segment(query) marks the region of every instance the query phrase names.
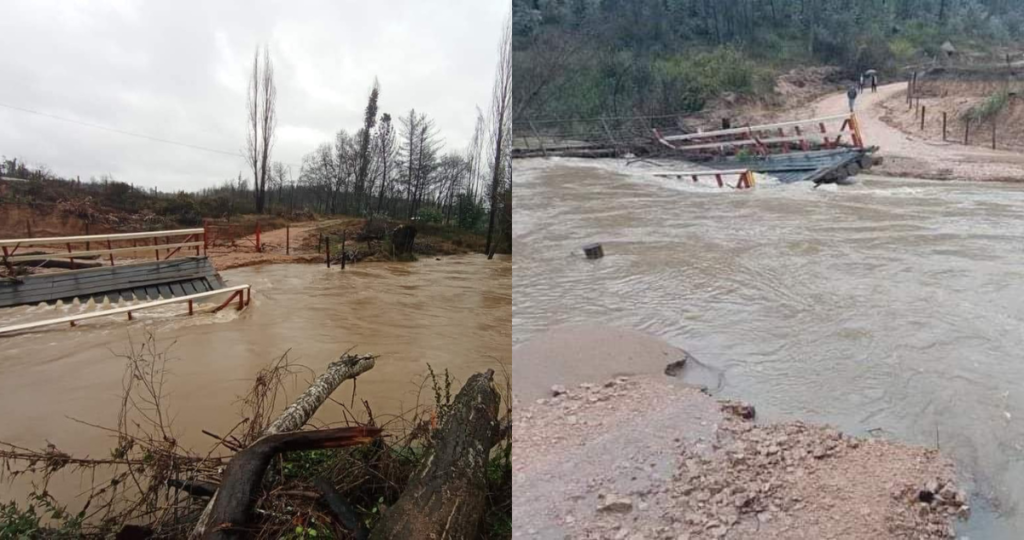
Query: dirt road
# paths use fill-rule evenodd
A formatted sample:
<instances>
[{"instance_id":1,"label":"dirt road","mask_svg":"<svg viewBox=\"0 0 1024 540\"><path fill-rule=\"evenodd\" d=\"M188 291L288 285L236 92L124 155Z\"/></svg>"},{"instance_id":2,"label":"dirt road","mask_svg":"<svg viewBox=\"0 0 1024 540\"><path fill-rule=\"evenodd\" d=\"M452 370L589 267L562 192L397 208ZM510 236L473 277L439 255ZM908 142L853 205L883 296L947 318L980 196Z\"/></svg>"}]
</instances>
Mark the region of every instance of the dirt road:
<instances>
[{"instance_id":1,"label":"dirt road","mask_svg":"<svg viewBox=\"0 0 1024 540\"><path fill-rule=\"evenodd\" d=\"M881 166L871 169L874 173L904 177L951 180L1002 181L1024 181L1024 154L961 145L951 142L945 143L920 139L906 134L884 121L885 109L881 106L883 102L906 88L905 83L894 83L879 87L877 93L867 91L857 98L856 109L866 144L880 147L880 154L885 160ZM823 98L814 104L814 116L842 114L849 110L845 91Z\"/></svg>"},{"instance_id":2,"label":"dirt road","mask_svg":"<svg viewBox=\"0 0 1024 540\"><path fill-rule=\"evenodd\" d=\"M290 263L321 262L325 257L309 247L316 244L315 240L311 243L306 241L308 236L315 233L318 228L334 224L341 220L333 220L328 222L312 222L294 223L288 229L283 228L262 232L261 237L262 252L255 252L255 236L237 240L234 246L219 246L208 248L207 253L218 270L273 263ZM286 247L290 243L290 254L286 255Z\"/></svg>"}]
</instances>

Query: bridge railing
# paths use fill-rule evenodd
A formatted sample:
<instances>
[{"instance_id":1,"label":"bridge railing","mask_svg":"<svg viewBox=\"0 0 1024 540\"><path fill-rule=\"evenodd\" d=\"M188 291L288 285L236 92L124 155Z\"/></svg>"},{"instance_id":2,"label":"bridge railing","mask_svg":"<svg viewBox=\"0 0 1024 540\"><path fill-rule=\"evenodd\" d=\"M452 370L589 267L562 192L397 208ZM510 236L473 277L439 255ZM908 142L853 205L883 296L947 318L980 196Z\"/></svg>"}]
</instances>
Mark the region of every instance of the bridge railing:
<instances>
[{"instance_id":1,"label":"bridge railing","mask_svg":"<svg viewBox=\"0 0 1024 540\"><path fill-rule=\"evenodd\" d=\"M180 254L191 254L194 248L196 257L203 254L207 246L207 232L205 228L198 228L174 230L75 236L10 239L0 240L0 262L5 266L51 261L66 261L69 269L102 266L102 256L107 258L111 266L115 265L115 256L164 260ZM25 252L28 248L42 248L46 251ZM91 261L82 263L91 259L100 259L99 264ZM61 251L55 251L53 246L60 246Z\"/></svg>"}]
</instances>

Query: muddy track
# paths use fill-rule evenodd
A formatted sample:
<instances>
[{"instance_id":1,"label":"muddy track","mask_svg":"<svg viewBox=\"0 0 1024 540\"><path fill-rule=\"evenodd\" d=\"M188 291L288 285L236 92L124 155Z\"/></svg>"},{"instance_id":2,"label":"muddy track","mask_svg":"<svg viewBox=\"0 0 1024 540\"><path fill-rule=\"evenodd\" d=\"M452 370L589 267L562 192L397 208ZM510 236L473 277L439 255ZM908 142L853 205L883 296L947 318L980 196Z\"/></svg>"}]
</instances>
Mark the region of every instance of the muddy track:
<instances>
[{"instance_id":1,"label":"muddy track","mask_svg":"<svg viewBox=\"0 0 1024 540\"><path fill-rule=\"evenodd\" d=\"M883 102L904 91L906 83L894 83L879 87L875 94L868 90L857 98L856 109L866 144L879 147L884 160L882 165L872 169L872 173L893 176L947 180L995 181L1024 181L1024 155L1017 153L921 139L905 133L885 121L885 110ZM842 114L849 111L845 91L819 99L813 106L815 116Z\"/></svg>"}]
</instances>

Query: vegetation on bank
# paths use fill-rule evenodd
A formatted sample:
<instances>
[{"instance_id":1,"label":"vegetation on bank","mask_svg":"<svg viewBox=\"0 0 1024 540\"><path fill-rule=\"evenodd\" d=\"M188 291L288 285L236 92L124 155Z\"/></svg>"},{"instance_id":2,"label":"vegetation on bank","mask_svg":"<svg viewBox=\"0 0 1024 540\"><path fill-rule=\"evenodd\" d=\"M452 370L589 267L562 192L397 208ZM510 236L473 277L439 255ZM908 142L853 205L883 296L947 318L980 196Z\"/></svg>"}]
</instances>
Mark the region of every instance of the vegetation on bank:
<instances>
[{"instance_id":1,"label":"vegetation on bank","mask_svg":"<svg viewBox=\"0 0 1024 540\"><path fill-rule=\"evenodd\" d=\"M157 346L152 334L126 354L125 393L116 429L117 445L106 458L76 458L51 446L38 452L0 442L0 460L6 479L27 475L41 483L26 501L0 503L0 539L111 537L128 526L138 527L152 538L184 538L192 531L213 490L217 487L226 461L218 447L234 452L253 444L284 404L277 399L283 388L302 371L285 356L259 371L249 393L239 399L241 421L228 433L208 434L218 440L212 451L195 452L178 445L168 418L169 403L163 386L168 365L168 349ZM345 411L346 424L382 427L387 435L366 446L285 453L267 469L256 505L257 529L252 537L293 539L308 538L346 539L366 537L342 523L321 494L316 482L329 482L356 517L360 529L372 530L384 513L400 498L411 476L430 455L439 428L452 409L454 380L446 370L437 374L431 366L420 390L432 395L432 401L392 417L375 416L370 403L335 403ZM498 445L491 451L486 470L486 504L479 537L486 540L511 539L511 430L503 428ZM83 500L57 501L45 490L53 474L84 471L82 478L93 481ZM505 419L510 419L510 374L505 372Z\"/></svg>"},{"instance_id":2,"label":"vegetation on bank","mask_svg":"<svg viewBox=\"0 0 1024 540\"><path fill-rule=\"evenodd\" d=\"M314 220L323 205L300 203L305 200L315 201L315 187L293 186L288 190L269 195L270 203L262 215L254 214L252 195L244 187L230 186L194 193L183 192L169 193L140 188L106 177L84 181L59 177L44 167L31 167L15 159L3 159L0 163L0 176L9 180L0 180L0 206L23 206L43 214L53 213L67 217L74 217L93 225L93 232L154 230L201 225L205 220L217 225L219 231L235 231L237 237L252 234L256 221L260 220L263 231L283 227L287 222ZM458 193L450 205L423 202L412 220L406 219L401 202L385 199L382 212L367 215L367 219L384 219L395 223L412 222L432 236L450 240L463 251L484 252L488 221L488 209L473 193ZM511 191L505 191L497 221L497 253L509 253L511 249Z\"/></svg>"},{"instance_id":3,"label":"vegetation on bank","mask_svg":"<svg viewBox=\"0 0 1024 540\"><path fill-rule=\"evenodd\" d=\"M776 75L795 66L837 65L850 80L869 68L881 71L883 83L905 67L942 58L944 42L952 41L961 56L997 50L1024 37L1024 5L998 0L774 0L765 2L744 0L513 0L515 117L520 118L586 118L686 113L700 111L713 99L729 94L739 97L763 98L771 93Z\"/></svg>"}]
</instances>

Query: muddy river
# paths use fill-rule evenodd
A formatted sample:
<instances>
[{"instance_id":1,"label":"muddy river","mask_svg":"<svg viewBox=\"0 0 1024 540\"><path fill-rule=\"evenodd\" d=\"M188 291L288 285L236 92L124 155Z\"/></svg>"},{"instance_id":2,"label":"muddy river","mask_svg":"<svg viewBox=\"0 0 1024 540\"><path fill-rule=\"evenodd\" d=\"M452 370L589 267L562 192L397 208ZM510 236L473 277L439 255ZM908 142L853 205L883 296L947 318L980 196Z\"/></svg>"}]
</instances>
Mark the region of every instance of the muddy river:
<instances>
[{"instance_id":1,"label":"muddy river","mask_svg":"<svg viewBox=\"0 0 1024 540\"><path fill-rule=\"evenodd\" d=\"M119 318L93 319L75 328L57 327L0 339L0 440L35 448L43 448L48 440L70 454L107 455L114 442L109 435L72 419L116 427L124 359L117 356L152 332L160 349L168 348L167 402L174 418L175 434L185 445L205 450L213 440L201 434L201 429L223 434L238 422L238 398L248 390L257 371L287 352L289 360L319 373L345 350L380 354L375 367L359 378L357 399L368 399L379 419L403 412L416 404L419 385L429 363L438 371L448 368L458 381L490 367L500 374L511 360L511 259L487 261L483 256L461 256L403 264L365 264L327 270L321 265L269 265L221 272L228 284L252 284L252 303L246 310L188 315L184 303L137 313L133 324ZM26 307L0 310L0 326L85 309L75 305L63 307ZM341 421L341 407L329 403L316 415L316 422ZM304 389L311 376L306 371L288 397ZM347 406L353 387L347 382L339 392ZM25 487L1 485L0 494L20 493Z\"/></svg>"},{"instance_id":2,"label":"muddy river","mask_svg":"<svg viewBox=\"0 0 1024 540\"><path fill-rule=\"evenodd\" d=\"M553 326L600 322L654 333L724 372L723 394L753 401L764 419L798 418L832 424L857 435L874 434L942 448L974 482L974 517L960 528L974 538L1017 538L1024 527L1024 241L1024 186L866 178L850 187L763 184L749 192L725 191L644 175L643 167L620 162L517 161L515 186L513 340L516 345ZM596 241L604 244L604 259L585 261L580 246Z\"/></svg>"}]
</instances>

